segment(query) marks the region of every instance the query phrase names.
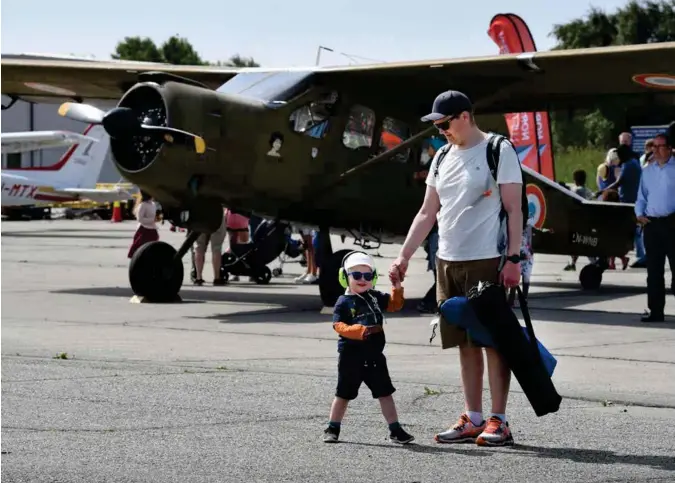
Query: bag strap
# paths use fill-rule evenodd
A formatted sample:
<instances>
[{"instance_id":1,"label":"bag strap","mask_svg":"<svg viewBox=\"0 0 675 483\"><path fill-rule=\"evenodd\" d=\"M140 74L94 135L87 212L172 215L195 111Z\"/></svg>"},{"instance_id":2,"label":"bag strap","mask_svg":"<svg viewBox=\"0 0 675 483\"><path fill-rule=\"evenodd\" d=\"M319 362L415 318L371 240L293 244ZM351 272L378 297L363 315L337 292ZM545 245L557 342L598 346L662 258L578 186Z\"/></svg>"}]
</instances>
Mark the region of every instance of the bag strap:
<instances>
[{"instance_id":1,"label":"bag strap","mask_svg":"<svg viewBox=\"0 0 675 483\"><path fill-rule=\"evenodd\" d=\"M520 286L516 286L516 290L518 297L521 310L526 326L529 338L529 341L537 355L540 361L543 363L534 331L532 323L526 298L522 292Z\"/></svg>"},{"instance_id":2,"label":"bag strap","mask_svg":"<svg viewBox=\"0 0 675 483\"><path fill-rule=\"evenodd\" d=\"M439 169L441 164L448 152L451 147L452 146L448 143L440 148L436 164L434 171L434 178L437 178L439 173Z\"/></svg>"}]
</instances>

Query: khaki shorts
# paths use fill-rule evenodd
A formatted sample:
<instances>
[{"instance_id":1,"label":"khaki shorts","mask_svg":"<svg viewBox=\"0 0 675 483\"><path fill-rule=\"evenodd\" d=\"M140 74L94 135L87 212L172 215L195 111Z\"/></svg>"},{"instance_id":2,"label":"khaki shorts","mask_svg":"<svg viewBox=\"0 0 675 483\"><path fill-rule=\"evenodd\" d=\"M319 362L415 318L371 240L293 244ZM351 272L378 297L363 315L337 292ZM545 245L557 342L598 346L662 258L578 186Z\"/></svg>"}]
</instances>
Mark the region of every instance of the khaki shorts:
<instances>
[{"instance_id":1,"label":"khaki shorts","mask_svg":"<svg viewBox=\"0 0 675 483\"><path fill-rule=\"evenodd\" d=\"M466 261L458 261L454 262L442 260L437 258L436 262L437 274L437 300L439 305L446 300L453 297L466 296L467 292L480 281L498 283L499 279L499 274L498 270L500 258ZM481 347L481 345L471 340L466 331L441 319L440 328L441 341L443 349L455 347Z\"/></svg>"},{"instance_id":2,"label":"khaki shorts","mask_svg":"<svg viewBox=\"0 0 675 483\"><path fill-rule=\"evenodd\" d=\"M209 235L207 234L201 234L196 241L195 250L205 253L207 246L210 242L212 254L222 254L224 241L227 233L225 223L223 223L217 231Z\"/></svg>"}]
</instances>

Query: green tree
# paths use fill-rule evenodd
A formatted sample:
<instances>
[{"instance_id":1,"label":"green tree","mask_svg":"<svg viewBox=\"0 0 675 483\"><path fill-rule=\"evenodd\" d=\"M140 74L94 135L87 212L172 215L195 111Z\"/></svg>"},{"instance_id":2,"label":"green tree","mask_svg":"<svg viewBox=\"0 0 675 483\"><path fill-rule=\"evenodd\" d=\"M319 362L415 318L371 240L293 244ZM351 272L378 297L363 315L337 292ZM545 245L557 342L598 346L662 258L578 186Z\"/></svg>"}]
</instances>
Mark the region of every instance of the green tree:
<instances>
[{"instance_id":1,"label":"green tree","mask_svg":"<svg viewBox=\"0 0 675 483\"><path fill-rule=\"evenodd\" d=\"M112 56L113 59L124 60L144 61L149 62L164 62L164 58L162 52L150 38L137 36L133 37L126 37L118 43Z\"/></svg>"},{"instance_id":2,"label":"green tree","mask_svg":"<svg viewBox=\"0 0 675 483\"><path fill-rule=\"evenodd\" d=\"M633 0L613 13L607 13L597 8L592 8L585 18L576 19L564 24L555 25L552 32L557 42L555 49L570 49L674 41L675 37L675 0L653 0L639 1ZM556 112L551 114L554 142L557 149L574 146L592 146L606 148L610 144L614 144L619 131L625 128L625 110L615 103L597 108L589 112L563 113Z\"/></svg>"},{"instance_id":3,"label":"green tree","mask_svg":"<svg viewBox=\"0 0 675 483\"><path fill-rule=\"evenodd\" d=\"M176 34L158 46L150 38L137 36L133 37L126 37L116 45L115 51L112 55L113 59L140 61L160 62L178 65L210 65L240 67L256 67L260 65L251 57L243 57L238 54L233 55L226 61L220 61L213 63L203 60L188 40Z\"/></svg>"},{"instance_id":4,"label":"green tree","mask_svg":"<svg viewBox=\"0 0 675 483\"><path fill-rule=\"evenodd\" d=\"M243 57L238 54L235 54L226 61L217 61L211 65L234 67L259 67L260 65L251 57Z\"/></svg>"}]
</instances>

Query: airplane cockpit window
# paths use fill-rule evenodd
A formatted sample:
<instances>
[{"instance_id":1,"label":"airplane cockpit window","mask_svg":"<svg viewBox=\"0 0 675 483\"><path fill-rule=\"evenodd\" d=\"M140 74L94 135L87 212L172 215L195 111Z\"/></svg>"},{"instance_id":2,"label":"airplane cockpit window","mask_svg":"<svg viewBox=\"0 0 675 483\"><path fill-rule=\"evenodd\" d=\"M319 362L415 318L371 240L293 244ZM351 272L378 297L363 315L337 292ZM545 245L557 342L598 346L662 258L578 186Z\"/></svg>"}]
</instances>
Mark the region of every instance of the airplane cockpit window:
<instances>
[{"instance_id":1,"label":"airplane cockpit window","mask_svg":"<svg viewBox=\"0 0 675 483\"><path fill-rule=\"evenodd\" d=\"M360 105L356 105L351 108L348 120L343 135L343 143L346 147L351 149L368 148L372 146L375 123L375 116L374 111L366 107Z\"/></svg>"},{"instance_id":2,"label":"airplane cockpit window","mask_svg":"<svg viewBox=\"0 0 675 483\"><path fill-rule=\"evenodd\" d=\"M335 92L330 92L306 105L300 107L291 113L289 120L291 124L291 128L296 132L305 134L320 139L326 135L330 122L330 118L334 115L339 95Z\"/></svg>"},{"instance_id":3,"label":"airplane cockpit window","mask_svg":"<svg viewBox=\"0 0 675 483\"><path fill-rule=\"evenodd\" d=\"M404 141L410 138L410 128L403 122L390 117L383 118L382 130L379 143L378 155L392 149L400 144ZM409 148L396 154L392 158L393 161L404 163L408 161L410 155L411 149Z\"/></svg>"},{"instance_id":4,"label":"airplane cockpit window","mask_svg":"<svg viewBox=\"0 0 675 483\"><path fill-rule=\"evenodd\" d=\"M236 75L218 88L217 92L222 93L237 94L269 102L277 101L282 102L287 101L300 93L308 87L310 83L310 79L313 75L312 72L304 71L282 71L278 72L245 72Z\"/></svg>"}]
</instances>

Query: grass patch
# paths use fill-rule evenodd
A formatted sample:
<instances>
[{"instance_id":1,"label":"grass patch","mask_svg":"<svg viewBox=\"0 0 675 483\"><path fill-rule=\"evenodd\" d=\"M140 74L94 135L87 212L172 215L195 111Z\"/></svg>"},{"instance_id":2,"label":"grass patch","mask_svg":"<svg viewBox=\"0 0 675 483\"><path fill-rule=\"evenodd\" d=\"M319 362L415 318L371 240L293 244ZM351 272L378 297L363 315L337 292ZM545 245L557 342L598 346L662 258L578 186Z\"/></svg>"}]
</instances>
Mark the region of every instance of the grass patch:
<instances>
[{"instance_id":1,"label":"grass patch","mask_svg":"<svg viewBox=\"0 0 675 483\"><path fill-rule=\"evenodd\" d=\"M70 359L69 355L65 352L59 352L52 358L55 359L59 359L66 360Z\"/></svg>"},{"instance_id":2,"label":"grass patch","mask_svg":"<svg viewBox=\"0 0 675 483\"><path fill-rule=\"evenodd\" d=\"M554 151L554 161L555 165L556 181L563 181L569 183L573 181L573 172L578 169L582 169L586 171L587 177L587 186L593 190L596 188L595 178L598 165L604 161L606 153L605 149L593 148L569 148L564 150L558 150Z\"/></svg>"}]
</instances>

